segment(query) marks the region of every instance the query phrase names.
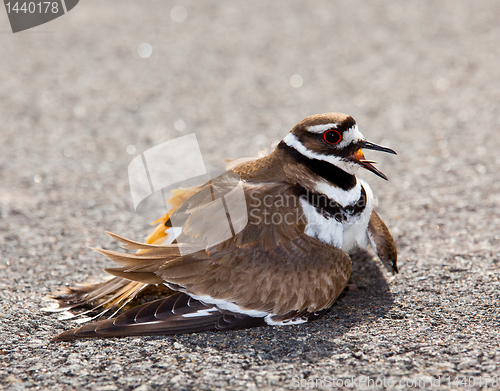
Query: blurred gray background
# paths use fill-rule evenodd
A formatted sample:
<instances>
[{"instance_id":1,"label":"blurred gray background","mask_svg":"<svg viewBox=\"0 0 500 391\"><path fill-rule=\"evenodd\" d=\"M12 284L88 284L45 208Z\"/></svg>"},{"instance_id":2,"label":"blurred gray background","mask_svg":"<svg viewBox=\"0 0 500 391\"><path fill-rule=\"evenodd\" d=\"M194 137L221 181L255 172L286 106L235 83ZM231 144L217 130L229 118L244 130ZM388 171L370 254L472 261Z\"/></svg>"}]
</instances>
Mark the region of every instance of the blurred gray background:
<instances>
[{"instance_id":1,"label":"blurred gray background","mask_svg":"<svg viewBox=\"0 0 500 391\"><path fill-rule=\"evenodd\" d=\"M0 385L13 391L31 388L113 390L290 388L317 379L367 376L403 381L441 379L441 389L464 387L446 381L445 376L468 376L478 382L500 374L499 330L500 191L500 108L500 3L493 1L251 1L108 1L84 0L65 16L41 26L13 35L5 12L0 12ZM400 274L393 278L365 252L355 257L352 281L359 290L345 292L327 317L309 325L168 337L150 337L49 344L50 338L73 325L41 312L44 296L61 286L103 276L109 261L86 247L118 248L102 231L108 230L140 241L149 231L151 221L133 211L127 179L127 164L139 153L171 138L196 132L208 169L221 170L225 159L247 156L283 137L302 117L331 110L351 114L368 140L397 149L398 157L368 152L390 179L387 183L370 173L364 173L378 199L378 211L392 231L400 252Z\"/></svg>"}]
</instances>

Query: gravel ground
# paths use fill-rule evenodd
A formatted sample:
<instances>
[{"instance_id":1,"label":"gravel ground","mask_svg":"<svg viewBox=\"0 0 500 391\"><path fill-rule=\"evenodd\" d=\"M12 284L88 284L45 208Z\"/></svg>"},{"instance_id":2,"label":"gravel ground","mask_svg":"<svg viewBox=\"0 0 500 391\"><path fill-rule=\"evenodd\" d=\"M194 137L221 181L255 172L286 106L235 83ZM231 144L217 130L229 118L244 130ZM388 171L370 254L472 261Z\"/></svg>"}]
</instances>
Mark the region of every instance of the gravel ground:
<instances>
[{"instance_id":1,"label":"gravel ground","mask_svg":"<svg viewBox=\"0 0 500 391\"><path fill-rule=\"evenodd\" d=\"M499 264L500 260L500 176L499 172L500 124L500 3L493 1L383 1L251 2L181 1L188 15L181 23L182 11L173 1L83 1L67 15L23 33L11 34L6 14L0 11L0 251L0 388L13 389L155 390L160 389L287 389L297 387L330 388L328 380L340 379L347 388L380 388L376 380L401 388L436 389L483 388L487 376L500 376ZM308 325L183 336L93 340L51 344L50 338L73 325L41 312L45 295L63 285L103 276L102 268L111 263L86 246L118 247L102 231L109 230L140 241L149 230L150 219L132 209L126 167L134 155L173 137L196 132L208 168L221 170L223 158L245 156L281 137L305 115L338 110L353 115L367 139L397 149L399 156L375 156L390 179L387 183L367 172L365 176L378 198L378 210L395 236L400 254L400 274L393 278L369 253L361 252L355 257L352 281L359 289L345 292L327 317ZM141 59L137 49L142 42L152 45L152 56ZM467 383L447 383L449 379L465 377Z\"/></svg>"}]
</instances>

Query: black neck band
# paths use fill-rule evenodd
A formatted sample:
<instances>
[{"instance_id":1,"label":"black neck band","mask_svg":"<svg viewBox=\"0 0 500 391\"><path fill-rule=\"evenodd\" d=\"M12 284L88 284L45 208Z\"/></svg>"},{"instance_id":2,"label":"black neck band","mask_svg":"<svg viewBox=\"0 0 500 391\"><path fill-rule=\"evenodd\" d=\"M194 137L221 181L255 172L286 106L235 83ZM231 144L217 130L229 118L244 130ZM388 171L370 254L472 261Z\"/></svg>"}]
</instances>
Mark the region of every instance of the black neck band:
<instances>
[{"instance_id":1,"label":"black neck band","mask_svg":"<svg viewBox=\"0 0 500 391\"><path fill-rule=\"evenodd\" d=\"M366 207L367 201L366 191L362 185L359 199L354 203L343 207L337 202L328 198L325 194L316 193L308 191L299 185L297 185L297 191L301 198L305 200L318 211L317 212L327 219L333 218L339 222L343 222L348 221L351 217L360 215Z\"/></svg>"}]
</instances>

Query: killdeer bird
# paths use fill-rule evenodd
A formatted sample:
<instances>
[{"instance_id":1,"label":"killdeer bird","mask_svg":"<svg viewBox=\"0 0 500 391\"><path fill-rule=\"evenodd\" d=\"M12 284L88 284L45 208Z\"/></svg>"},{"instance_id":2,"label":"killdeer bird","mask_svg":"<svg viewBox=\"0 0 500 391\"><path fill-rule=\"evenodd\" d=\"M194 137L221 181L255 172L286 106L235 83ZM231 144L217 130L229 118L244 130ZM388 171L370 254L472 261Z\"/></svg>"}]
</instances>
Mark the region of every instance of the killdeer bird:
<instances>
[{"instance_id":1,"label":"killdeer bird","mask_svg":"<svg viewBox=\"0 0 500 391\"><path fill-rule=\"evenodd\" d=\"M373 166L374 162L365 159L362 149L369 149L396 154L393 150L367 141L351 116L339 113L328 113L308 117L297 124L268 156L236 162L226 173L201 186L176 191L170 201L172 209L158 221L156 229L141 243L108 233L134 253L98 250L120 266L105 270L115 278L101 284L74 289L57 297L59 304L58 310L76 313L82 310L111 314L111 318L92 323L64 332L53 339L59 341L85 338L172 334L294 324L311 321L324 314L347 285L351 271L351 260L348 253L356 247L365 247L370 243L379 259L394 272L398 272L396 246L387 227L373 209L373 194L368 184L354 175L362 167L385 179L385 175ZM217 228L209 208L197 208L225 194L225 210L229 216L236 206L228 194L238 186L242 189L247 213L241 221L233 221L230 238L219 243L195 248L195 243L210 236ZM162 298L127 309L138 295L148 291ZM184 213L188 216L179 234L170 239L173 217ZM121 315L112 318L121 309Z\"/></svg>"}]
</instances>

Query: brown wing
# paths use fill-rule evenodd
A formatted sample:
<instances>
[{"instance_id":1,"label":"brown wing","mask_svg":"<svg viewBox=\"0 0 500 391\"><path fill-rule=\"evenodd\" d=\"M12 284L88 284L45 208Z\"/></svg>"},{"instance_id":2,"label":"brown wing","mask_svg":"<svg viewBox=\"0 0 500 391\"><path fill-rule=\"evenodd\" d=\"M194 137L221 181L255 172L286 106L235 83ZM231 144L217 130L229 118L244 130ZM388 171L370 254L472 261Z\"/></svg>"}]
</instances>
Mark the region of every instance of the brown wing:
<instances>
[{"instance_id":1,"label":"brown wing","mask_svg":"<svg viewBox=\"0 0 500 391\"><path fill-rule=\"evenodd\" d=\"M116 277L98 289L86 292L83 299L93 299L109 293L111 289L118 289L111 298L103 301L104 306L117 295L127 297L124 304L130 299L127 295L129 287L142 288L152 284L165 285L201 298L197 300L181 293L127 311L115 319L105 320L63 333L54 340L66 340L79 338L182 333L212 330L225 330L267 325L266 314L272 314L269 320L277 323L297 319L302 321L320 316L331 305L346 286L351 270L351 260L344 251L318 241L304 234L305 225L296 188L282 183L243 183L245 212L241 213L241 202L233 193L236 178L226 175L204 187L187 199L170 218L175 221L176 212L184 221L183 230L176 243L165 245L139 243L110 233L112 237L123 243L125 249L138 251L134 253L123 253L106 250L98 250L121 266L106 270ZM201 250L196 250L196 241L218 240L229 232L234 236ZM211 203L224 197L223 213ZM256 317L252 310L262 314Z\"/></svg>"},{"instance_id":2,"label":"brown wing","mask_svg":"<svg viewBox=\"0 0 500 391\"><path fill-rule=\"evenodd\" d=\"M166 262L156 274L178 289L200 297L208 297L236 304L240 309L262 311L278 315L284 315L291 312L298 313L319 311L330 306L346 286L351 272L351 261L347 254L341 250L322 243L304 234L289 241L282 242L273 249L263 250L256 244L238 247L234 242L229 246L226 242L223 247L204 253L198 253L170 262Z\"/></svg>"},{"instance_id":3,"label":"brown wing","mask_svg":"<svg viewBox=\"0 0 500 391\"><path fill-rule=\"evenodd\" d=\"M244 183L243 187L246 201L247 223L243 229L228 239L210 246L210 241L228 235L226 218L231 217L233 229L241 223L242 217L236 214L236 224L231 211L238 210L238 200L228 196L235 184L235 178L226 174L212 182L212 188L199 192L186 201L176 213L187 215L181 236L177 236L177 245L150 247L144 254L124 254L101 250L106 255L125 266L106 270L112 274L135 281L153 283L166 282L173 288L198 296L230 302L245 310L256 310L281 315L291 312L315 312L330 306L347 284L351 269L351 260L344 251L321 242L304 234L305 224L297 190L292 186L281 183ZM226 200L225 210L229 212L223 215L213 207L199 208L223 196ZM208 244L205 250L190 252L189 248L200 241Z\"/></svg>"},{"instance_id":4,"label":"brown wing","mask_svg":"<svg viewBox=\"0 0 500 391\"><path fill-rule=\"evenodd\" d=\"M398 272L397 261L397 250L395 242L387 227L375 211L373 210L368 227L368 235L372 246L376 254L384 264L389 267L391 271L396 273Z\"/></svg>"}]
</instances>

